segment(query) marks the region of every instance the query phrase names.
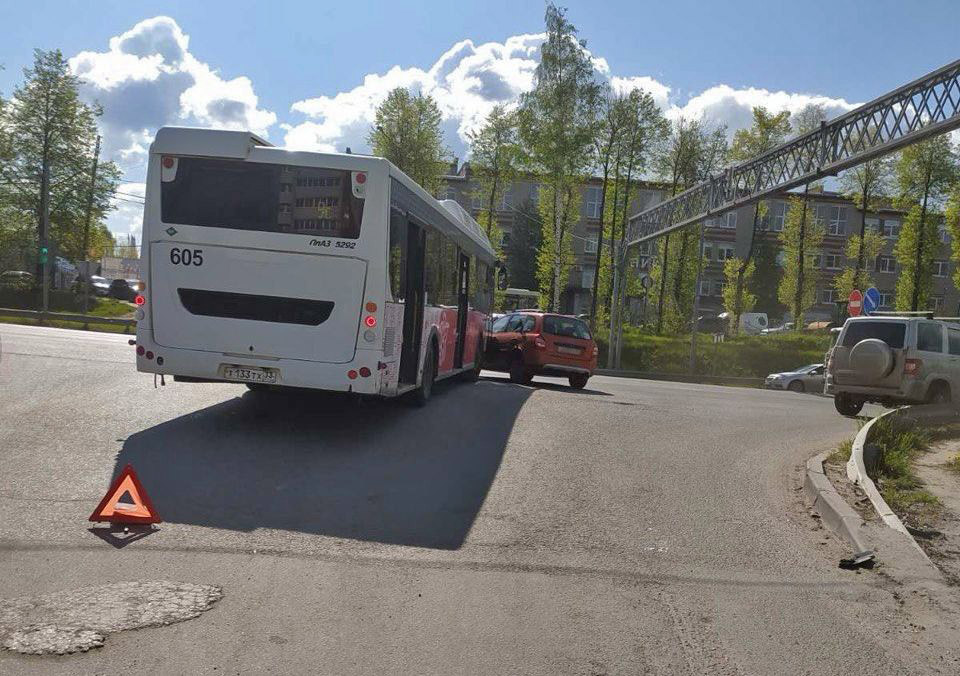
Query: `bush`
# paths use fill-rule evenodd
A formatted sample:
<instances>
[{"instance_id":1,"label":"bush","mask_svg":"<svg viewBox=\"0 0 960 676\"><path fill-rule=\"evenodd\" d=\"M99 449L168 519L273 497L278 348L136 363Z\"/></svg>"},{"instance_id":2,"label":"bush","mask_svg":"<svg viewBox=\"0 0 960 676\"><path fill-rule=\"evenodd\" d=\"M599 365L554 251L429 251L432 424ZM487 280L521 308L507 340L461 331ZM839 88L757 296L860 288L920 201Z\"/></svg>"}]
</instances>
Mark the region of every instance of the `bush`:
<instances>
[{"instance_id":1,"label":"bush","mask_svg":"<svg viewBox=\"0 0 960 676\"><path fill-rule=\"evenodd\" d=\"M726 376L763 377L771 373L791 370L807 364L822 362L830 344L830 336L827 332L805 331L800 333L786 333L764 336L741 336L727 339L724 343L713 344L710 334L699 334L697 345L697 371L701 374ZM688 373L691 336L656 336L632 327L624 327L624 343L621 355L621 367L628 370L674 373ZM605 366L607 351L606 335L599 335L597 339L599 350L599 365Z\"/></svg>"}]
</instances>

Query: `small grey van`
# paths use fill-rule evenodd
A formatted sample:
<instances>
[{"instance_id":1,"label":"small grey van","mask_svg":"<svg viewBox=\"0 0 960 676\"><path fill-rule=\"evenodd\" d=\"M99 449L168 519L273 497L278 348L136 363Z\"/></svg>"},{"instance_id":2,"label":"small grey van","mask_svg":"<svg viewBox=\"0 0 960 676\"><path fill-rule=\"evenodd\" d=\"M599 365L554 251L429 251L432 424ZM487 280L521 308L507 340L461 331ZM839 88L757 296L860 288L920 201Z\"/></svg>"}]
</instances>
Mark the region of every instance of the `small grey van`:
<instances>
[{"instance_id":1,"label":"small grey van","mask_svg":"<svg viewBox=\"0 0 960 676\"><path fill-rule=\"evenodd\" d=\"M889 406L917 403L946 403L960 397L960 323L938 319L929 316L875 316L851 318L846 321L835 344L828 354L825 393L833 395L837 411L844 415L857 415L867 401Z\"/></svg>"}]
</instances>

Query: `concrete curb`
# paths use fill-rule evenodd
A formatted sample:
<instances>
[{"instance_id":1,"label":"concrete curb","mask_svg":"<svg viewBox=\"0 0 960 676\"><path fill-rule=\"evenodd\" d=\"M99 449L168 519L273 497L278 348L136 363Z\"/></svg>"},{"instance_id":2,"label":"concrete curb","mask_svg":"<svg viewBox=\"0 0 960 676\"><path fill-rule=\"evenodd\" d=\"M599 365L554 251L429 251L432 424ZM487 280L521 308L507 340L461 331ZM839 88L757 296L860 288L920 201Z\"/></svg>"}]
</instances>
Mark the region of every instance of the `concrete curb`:
<instances>
[{"instance_id":1,"label":"concrete curb","mask_svg":"<svg viewBox=\"0 0 960 676\"><path fill-rule=\"evenodd\" d=\"M593 371L594 375L676 382L711 384L723 385L728 384L743 385L761 388L765 378L687 374L656 372L650 372L600 368Z\"/></svg>"},{"instance_id":2,"label":"concrete curb","mask_svg":"<svg viewBox=\"0 0 960 676\"><path fill-rule=\"evenodd\" d=\"M846 502L837 492L824 471L823 462L827 454L822 453L807 461L804 485L804 492L825 525L835 532L849 544L855 553L863 553L870 549L864 541L862 536L863 520Z\"/></svg>"},{"instance_id":3,"label":"concrete curb","mask_svg":"<svg viewBox=\"0 0 960 676\"><path fill-rule=\"evenodd\" d=\"M907 537L916 549L926 558L926 554L901 521L881 496L873 481L868 474L867 465L875 466L879 459L879 450L871 445L869 437L874 426L882 419L889 419L897 423L908 424L920 422L940 422L957 421L958 411L949 406L918 405L905 407L888 411L868 421L860 430L853 441L851 455L846 466L847 478L859 486L870 500L876 512L887 526Z\"/></svg>"}]
</instances>

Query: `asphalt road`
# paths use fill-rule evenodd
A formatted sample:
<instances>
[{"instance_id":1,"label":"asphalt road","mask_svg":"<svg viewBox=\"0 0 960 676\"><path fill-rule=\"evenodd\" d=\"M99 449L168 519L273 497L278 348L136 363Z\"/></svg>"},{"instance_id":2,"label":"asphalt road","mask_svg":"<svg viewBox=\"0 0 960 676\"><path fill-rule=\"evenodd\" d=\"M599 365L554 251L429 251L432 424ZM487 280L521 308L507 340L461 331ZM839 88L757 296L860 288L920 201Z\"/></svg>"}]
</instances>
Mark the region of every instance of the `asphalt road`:
<instances>
[{"instance_id":1,"label":"asphalt road","mask_svg":"<svg viewBox=\"0 0 960 676\"><path fill-rule=\"evenodd\" d=\"M0 597L9 599L122 580L164 580L220 586L225 597L199 618L168 626L111 634L102 649L57 658L0 653L0 673L237 673L596 674L937 673L937 655L924 654L921 639L901 632L910 622L881 576L837 570L837 559L847 551L808 515L797 491L801 463L856 432L852 422L837 416L829 399L782 392L598 377L579 393L554 380L530 387L512 385L495 373L475 384L446 384L424 410L393 402L366 403L319 395L254 395L241 386L170 383L155 390L152 377L135 373L128 337L0 324ZM118 550L89 532L87 518L115 474L128 462L135 467L165 522L159 530Z\"/></svg>"}]
</instances>

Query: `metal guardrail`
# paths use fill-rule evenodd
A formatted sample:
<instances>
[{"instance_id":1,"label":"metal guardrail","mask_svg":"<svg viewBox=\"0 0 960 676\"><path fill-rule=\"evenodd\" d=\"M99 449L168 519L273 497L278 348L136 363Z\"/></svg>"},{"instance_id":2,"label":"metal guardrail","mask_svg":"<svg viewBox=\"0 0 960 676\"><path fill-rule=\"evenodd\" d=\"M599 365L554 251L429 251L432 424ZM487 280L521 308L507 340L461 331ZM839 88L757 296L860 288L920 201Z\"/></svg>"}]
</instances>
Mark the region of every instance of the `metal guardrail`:
<instances>
[{"instance_id":1,"label":"metal guardrail","mask_svg":"<svg viewBox=\"0 0 960 676\"><path fill-rule=\"evenodd\" d=\"M124 333L129 333L129 329L136 326L136 320L112 317L100 317L91 315L64 313L46 312L30 310L0 308L0 316L7 316L34 319L40 322L52 320L82 323L85 329L89 324L101 324L125 326Z\"/></svg>"}]
</instances>

